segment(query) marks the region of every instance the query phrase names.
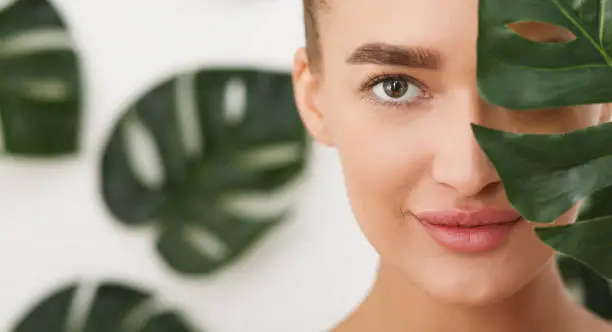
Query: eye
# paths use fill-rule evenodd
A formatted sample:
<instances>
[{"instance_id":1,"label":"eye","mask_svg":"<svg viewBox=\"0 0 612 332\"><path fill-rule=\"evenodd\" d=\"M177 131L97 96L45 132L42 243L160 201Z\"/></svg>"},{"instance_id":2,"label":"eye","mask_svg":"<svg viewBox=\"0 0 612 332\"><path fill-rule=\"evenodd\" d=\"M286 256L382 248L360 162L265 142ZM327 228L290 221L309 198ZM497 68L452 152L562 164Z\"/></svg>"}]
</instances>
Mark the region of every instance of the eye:
<instances>
[{"instance_id":1,"label":"eye","mask_svg":"<svg viewBox=\"0 0 612 332\"><path fill-rule=\"evenodd\" d=\"M423 95L422 89L417 85L413 83L408 79L404 77L388 77L380 80L373 85L372 91L377 98L383 101L397 103L410 103Z\"/></svg>"}]
</instances>

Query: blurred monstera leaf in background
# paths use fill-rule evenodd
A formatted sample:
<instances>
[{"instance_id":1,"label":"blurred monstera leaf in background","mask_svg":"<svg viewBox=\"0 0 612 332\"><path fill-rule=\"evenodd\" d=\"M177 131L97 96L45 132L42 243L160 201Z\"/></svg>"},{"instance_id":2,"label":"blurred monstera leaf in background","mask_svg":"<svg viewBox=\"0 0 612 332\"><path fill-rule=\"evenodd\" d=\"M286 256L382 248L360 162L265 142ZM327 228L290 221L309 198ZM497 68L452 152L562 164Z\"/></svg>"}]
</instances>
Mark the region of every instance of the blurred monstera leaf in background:
<instances>
[{"instance_id":1,"label":"blurred monstera leaf in background","mask_svg":"<svg viewBox=\"0 0 612 332\"><path fill-rule=\"evenodd\" d=\"M157 86L137 101L121 119L113 131L103 156L102 175L103 195L108 208L124 224L134 226L145 224L154 225L159 234L157 248L166 263L176 271L186 274L203 274L212 272L237 258L275 225L287 216L294 188L306 161L307 138L295 107L290 75L247 69L212 69L179 75Z\"/></svg>"},{"instance_id":2,"label":"blurred monstera leaf in background","mask_svg":"<svg viewBox=\"0 0 612 332\"><path fill-rule=\"evenodd\" d=\"M557 112L565 112L570 106L612 102L612 6L605 1L589 0L484 0L479 2L478 71L478 82L480 93L488 102L519 112L527 112L539 109L553 109ZM580 202L587 202L578 222L572 225L536 230L540 238L568 259L573 259L596 272L588 276L566 262L562 266L567 275L581 275L584 281L604 290L601 296L610 298L609 291L591 282L608 285L601 277L612 278L612 146L612 123L606 123L566 133L545 134L541 133L509 133L474 124L473 129L477 140L498 171L511 204L529 221L551 222ZM542 34L530 35L527 28L520 31L519 27L526 24L538 24Z\"/></svg>"},{"instance_id":3,"label":"blurred monstera leaf in background","mask_svg":"<svg viewBox=\"0 0 612 332\"><path fill-rule=\"evenodd\" d=\"M81 88L79 63L73 47L73 42L64 22L48 0L18 0L0 11L0 120L5 151L14 154L38 156L63 155L77 151L80 114L81 114Z\"/></svg>"},{"instance_id":4,"label":"blurred monstera leaf in background","mask_svg":"<svg viewBox=\"0 0 612 332\"><path fill-rule=\"evenodd\" d=\"M612 320L612 283L598 274L582 263L568 256L563 255L559 255L558 259L559 267L561 271L566 285L577 293L579 302L583 303L587 307L593 312L602 317L608 320ZM583 204L577 221L589 220L604 215L612 215L612 204L609 204L612 193L612 187L609 187L590 196Z\"/></svg>"},{"instance_id":5,"label":"blurred monstera leaf in background","mask_svg":"<svg viewBox=\"0 0 612 332\"><path fill-rule=\"evenodd\" d=\"M599 316L608 320L612 320L612 288L610 282L596 273L585 265L567 256L561 255L557 259L566 287L576 295L576 300L581 303L586 307Z\"/></svg>"},{"instance_id":6,"label":"blurred monstera leaf in background","mask_svg":"<svg viewBox=\"0 0 612 332\"><path fill-rule=\"evenodd\" d=\"M161 309L161 304L150 294L138 289L129 287L121 284L107 283L95 288L74 284L59 290L36 305L20 319L11 332L171 332L196 332L177 312Z\"/></svg>"}]
</instances>

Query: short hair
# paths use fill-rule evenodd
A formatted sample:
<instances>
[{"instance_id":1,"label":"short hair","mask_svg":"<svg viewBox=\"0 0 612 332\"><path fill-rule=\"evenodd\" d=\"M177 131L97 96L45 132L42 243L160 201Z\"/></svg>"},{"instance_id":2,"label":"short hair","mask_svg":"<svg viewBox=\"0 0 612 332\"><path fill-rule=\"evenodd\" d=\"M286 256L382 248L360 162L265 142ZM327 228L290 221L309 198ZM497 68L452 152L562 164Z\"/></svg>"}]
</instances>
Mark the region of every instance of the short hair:
<instances>
[{"instance_id":1,"label":"short hair","mask_svg":"<svg viewBox=\"0 0 612 332\"><path fill-rule=\"evenodd\" d=\"M306 43L306 48L309 64L313 71L318 71L320 68L321 49L320 48L319 31L317 21L317 13L322 5L323 5L328 1L324 0L303 0L303 7L305 31Z\"/></svg>"}]
</instances>

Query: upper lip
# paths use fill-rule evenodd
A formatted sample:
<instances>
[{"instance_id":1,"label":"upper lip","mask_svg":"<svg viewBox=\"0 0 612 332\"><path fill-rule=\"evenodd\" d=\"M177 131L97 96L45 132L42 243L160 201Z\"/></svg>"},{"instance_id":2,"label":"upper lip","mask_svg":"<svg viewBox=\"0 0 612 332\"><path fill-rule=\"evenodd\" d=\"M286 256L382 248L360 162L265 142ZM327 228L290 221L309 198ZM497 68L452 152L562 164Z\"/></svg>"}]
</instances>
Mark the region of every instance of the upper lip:
<instances>
[{"instance_id":1,"label":"upper lip","mask_svg":"<svg viewBox=\"0 0 612 332\"><path fill-rule=\"evenodd\" d=\"M478 209L459 209L432 211L426 211L413 214L419 221L434 225L443 226L466 227L474 227L515 222L521 219L521 215L514 209L493 208L482 208Z\"/></svg>"}]
</instances>

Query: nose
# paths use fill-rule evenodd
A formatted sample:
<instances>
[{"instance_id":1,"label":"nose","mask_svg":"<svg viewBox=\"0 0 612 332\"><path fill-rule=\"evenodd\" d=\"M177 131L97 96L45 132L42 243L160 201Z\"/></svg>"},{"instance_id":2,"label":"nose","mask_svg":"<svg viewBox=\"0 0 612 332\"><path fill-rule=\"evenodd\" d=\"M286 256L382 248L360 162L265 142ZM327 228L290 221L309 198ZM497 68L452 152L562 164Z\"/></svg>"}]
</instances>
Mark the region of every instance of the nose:
<instances>
[{"instance_id":1,"label":"nose","mask_svg":"<svg viewBox=\"0 0 612 332\"><path fill-rule=\"evenodd\" d=\"M432 175L435 181L453 189L464 197L471 197L480 195L487 191L495 191L502 186L499 176L493 165L478 144L473 134L470 123L479 121L480 108L486 108L481 100L470 103L468 112L455 111L456 116L449 120L449 125L442 135L446 138L438 140L439 144L433 160Z\"/></svg>"}]
</instances>

